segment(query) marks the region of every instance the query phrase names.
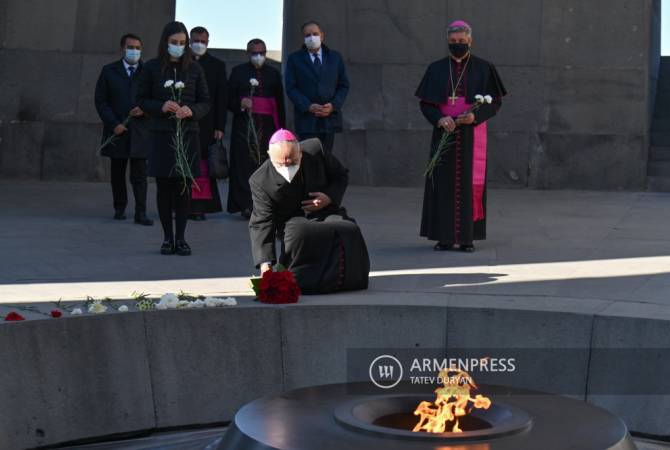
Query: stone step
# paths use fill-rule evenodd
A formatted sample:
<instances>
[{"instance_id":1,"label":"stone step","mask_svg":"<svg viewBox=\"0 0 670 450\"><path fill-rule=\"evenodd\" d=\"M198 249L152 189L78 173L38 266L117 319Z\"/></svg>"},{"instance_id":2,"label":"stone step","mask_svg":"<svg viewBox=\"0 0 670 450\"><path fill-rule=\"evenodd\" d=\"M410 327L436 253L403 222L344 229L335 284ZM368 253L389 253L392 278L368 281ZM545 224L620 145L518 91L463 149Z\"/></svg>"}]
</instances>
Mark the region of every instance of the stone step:
<instances>
[{"instance_id":1,"label":"stone step","mask_svg":"<svg viewBox=\"0 0 670 450\"><path fill-rule=\"evenodd\" d=\"M670 177L647 176L647 190L653 192L670 192Z\"/></svg>"},{"instance_id":2,"label":"stone step","mask_svg":"<svg viewBox=\"0 0 670 450\"><path fill-rule=\"evenodd\" d=\"M649 177L663 177L670 178L670 161L649 161L648 168L647 172Z\"/></svg>"},{"instance_id":3,"label":"stone step","mask_svg":"<svg viewBox=\"0 0 670 450\"><path fill-rule=\"evenodd\" d=\"M651 134L651 145L654 146L664 147L665 146L670 146L670 132L664 131L653 131Z\"/></svg>"},{"instance_id":4,"label":"stone step","mask_svg":"<svg viewBox=\"0 0 670 450\"><path fill-rule=\"evenodd\" d=\"M654 161L670 161L670 146L665 147L661 146L653 146L650 148L649 159L650 162Z\"/></svg>"}]
</instances>

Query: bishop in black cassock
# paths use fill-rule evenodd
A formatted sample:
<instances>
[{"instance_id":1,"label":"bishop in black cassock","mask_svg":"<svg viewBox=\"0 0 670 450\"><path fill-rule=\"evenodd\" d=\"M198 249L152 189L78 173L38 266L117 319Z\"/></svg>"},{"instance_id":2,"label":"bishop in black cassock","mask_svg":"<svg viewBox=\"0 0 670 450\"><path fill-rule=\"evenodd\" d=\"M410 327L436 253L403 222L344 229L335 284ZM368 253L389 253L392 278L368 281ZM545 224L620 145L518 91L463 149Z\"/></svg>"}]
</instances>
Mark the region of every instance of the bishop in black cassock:
<instances>
[{"instance_id":1,"label":"bishop in black cassock","mask_svg":"<svg viewBox=\"0 0 670 450\"><path fill-rule=\"evenodd\" d=\"M312 294L349 290L366 289L368 285L369 258L365 242L359 228L341 204L348 181L347 169L331 154L323 151L320 141L316 137L298 144L291 132L281 129L270 140L270 157L254 173L249 180L253 199L253 210L249 225L253 258L256 265L263 272L269 269L277 260L292 272L303 293ZM276 257L275 242L277 238L281 243L280 256Z\"/></svg>"},{"instance_id":2,"label":"bishop in black cassock","mask_svg":"<svg viewBox=\"0 0 670 450\"><path fill-rule=\"evenodd\" d=\"M415 95L419 98L422 113L433 126L430 157L436 152L444 130L454 131L453 143L442 157L432 174L426 177L420 235L437 242L434 250L448 250L457 245L464 251L474 251L473 241L486 239L486 183L487 121L496 114L501 106L506 91L494 65L470 53L471 29L465 22L458 21L451 24L448 31L450 56L433 62L426 71ZM469 113L477 95L491 96L493 101Z\"/></svg>"}]
</instances>

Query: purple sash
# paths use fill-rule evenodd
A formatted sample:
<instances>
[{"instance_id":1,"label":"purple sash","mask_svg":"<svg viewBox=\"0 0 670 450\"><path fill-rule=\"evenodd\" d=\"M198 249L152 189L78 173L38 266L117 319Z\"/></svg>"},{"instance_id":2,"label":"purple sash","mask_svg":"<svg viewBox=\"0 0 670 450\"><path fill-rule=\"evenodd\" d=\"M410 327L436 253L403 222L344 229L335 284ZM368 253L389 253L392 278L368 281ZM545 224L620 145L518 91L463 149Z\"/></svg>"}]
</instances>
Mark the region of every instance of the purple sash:
<instances>
[{"instance_id":1,"label":"purple sash","mask_svg":"<svg viewBox=\"0 0 670 450\"><path fill-rule=\"evenodd\" d=\"M474 126L473 141L473 150L472 197L473 221L481 220L485 218L485 214L483 204L483 197L486 178L487 142L487 122ZM439 107L442 114L450 116L454 118L468 110L471 105L466 103L464 97L459 97L453 106L449 100L444 104L440 104Z\"/></svg>"},{"instance_id":2,"label":"purple sash","mask_svg":"<svg viewBox=\"0 0 670 450\"><path fill-rule=\"evenodd\" d=\"M264 115L268 115L272 116L275 125L275 129L279 129L279 119L277 103L275 98L271 97L252 97L252 112L255 114ZM242 97L242 99L248 98L250 97Z\"/></svg>"}]
</instances>

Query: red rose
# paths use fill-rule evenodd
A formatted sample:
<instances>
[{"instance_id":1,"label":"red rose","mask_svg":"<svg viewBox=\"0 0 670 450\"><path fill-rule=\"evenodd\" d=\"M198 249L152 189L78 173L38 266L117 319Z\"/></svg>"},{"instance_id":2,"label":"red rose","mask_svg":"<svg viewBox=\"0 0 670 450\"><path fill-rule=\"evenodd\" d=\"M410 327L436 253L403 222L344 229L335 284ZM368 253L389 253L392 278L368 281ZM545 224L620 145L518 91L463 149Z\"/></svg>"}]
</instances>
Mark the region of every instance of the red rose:
<instances>
[{"instance_id":1,"label":"red rose","mask_svg":"<svg viewBox=\"0 0 670 450\"><path fill-rule=\"evenodd\" d=\"M259 300L264 303L277 304L296 303L300 295L300 289L291 272L289 271L276 272L266 271L263 275L260 283L259 292Z\"/></svg>"},{"instance_id":2,"label":"red rose","mask_svg":"<svg viewBox=\"0 0 670 450\"><path fill-rule=\"evenodd\" d=\"M52 318L60 318L62 316L62 312L59 310L52 310L50 314Z\"/></svg>"},{"instance_id":3,"label":"red rose","mask_svg":"<svg viewBox=\"0 0 670 450\"><path fill-rule=\"evenodd\" d=\"M13 311L6 315L4 320L7 321L22 321L26 319L23 316L16 312Z\"/></svg>"}]
</instances>

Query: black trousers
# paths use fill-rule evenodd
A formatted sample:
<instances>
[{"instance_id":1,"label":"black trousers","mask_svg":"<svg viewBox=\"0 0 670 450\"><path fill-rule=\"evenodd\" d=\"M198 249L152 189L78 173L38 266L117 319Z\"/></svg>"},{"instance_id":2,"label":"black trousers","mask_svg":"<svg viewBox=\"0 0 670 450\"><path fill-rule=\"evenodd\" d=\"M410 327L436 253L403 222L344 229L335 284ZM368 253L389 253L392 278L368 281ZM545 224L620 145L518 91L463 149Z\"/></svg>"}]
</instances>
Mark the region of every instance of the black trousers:
<instances>
[{"instance_id":1,"label":"black trousers","mask_svg":"<svg viewBox=\"0 0 670 450\"><path fill-rule=\"evenodd\" d=\"M304 140L312 138L317 138L321 141L323 149L326 154L332 154L334 144L334 140L335 134L333 133L304 133L299 136L301 140Z\"/></svg>"},{"instance_id":2,"label":"black trousers","mask_svg":"<svg viewBox=\"0 0 670 450\"><path fill-rule=\"evenodd\" d=\"M113 204L115 211L125 211L128 203L128 198L126 182L126 169L130 159L130 181L133 191L135 202L135 216L146 213L147 181L147 159L131 159L123 158L121 159L111 158L111 180L113 199Z\"/></svg>"}]
</instances>

